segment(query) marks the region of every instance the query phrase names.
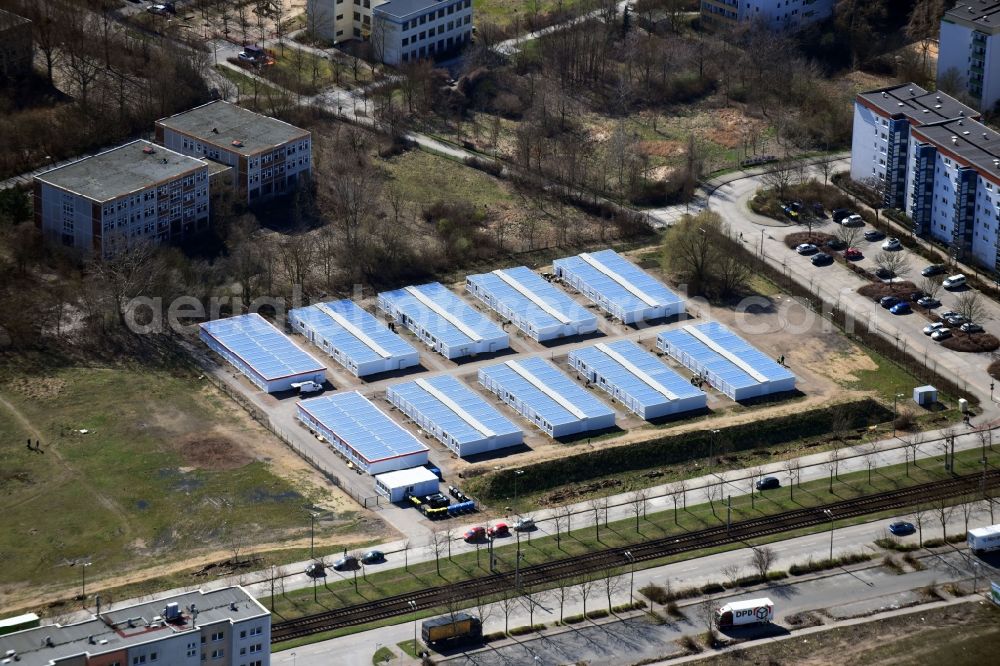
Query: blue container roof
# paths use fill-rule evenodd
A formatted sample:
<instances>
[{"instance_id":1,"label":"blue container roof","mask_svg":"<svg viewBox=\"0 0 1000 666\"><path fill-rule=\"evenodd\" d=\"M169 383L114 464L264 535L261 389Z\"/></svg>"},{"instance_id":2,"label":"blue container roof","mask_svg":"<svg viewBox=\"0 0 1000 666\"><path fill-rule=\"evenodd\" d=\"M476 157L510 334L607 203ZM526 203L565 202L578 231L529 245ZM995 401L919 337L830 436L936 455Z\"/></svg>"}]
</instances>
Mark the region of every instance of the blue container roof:
<instances>
[{"instance_id":1,"label":"blue container roof","mask_svg":"<svg viewBox=\"0 0 1000 666\"><path fill-rule=\"evenodd\" d=\"M610 248L596 252L582 254L555 260L554 266L564 268L579 276L587 284L608 300L618 304L627 311L643 310L650 307L672 305L684 300L659 281Z\"/></svg>"},{"instance_id":2,"label":"blue container roof","mask_svg":"<svg viewBox=\"0 0 1000 666\"><path fill-rule=\"evenodd\" d=\"M255 371L260 376L269 381L306 373L324 371L326 366L296 345L284 334L257 313L252 313L201 323L201 329Z\"/></svg>"},{"instance_id":3,"label":"blue container roof","mask_svg":"<svg viewBox=\"0 0 1000 666\"><path fill-rule=\"evenodd\" d=\"M396 308L405 313L407 317L417 322L430 333L450 347L464 345L486 339L500 338L506 335L500 328L487 317L467 304L443 285L437 282L381 293L379 297L393 302ZM461 323L468 333L424 303L414 292L416 292Z\"/></svg>"},{"instance_id":4,"label":"blue container roof","mask_svg":"<svg viewBox=\"0 0 1000 666\"><path fill-rule=\"evenodd\" d=\"M345 299L296 309L291 312L344 353L352 360L359 364L395 357L415 354L416 350L408 343L385 326L375 317L349 299ZM353 326L361 336L357 335L325 312L324 308L328 309ZM381 352L389 353L388 358Z\"/></svg>"},{"instance_id":5,"label":"blue container roof","mask_svg":"<svg viewBox=\"0 0 1000 666\"><path fill-rule=\"evenodd\" d=\"M488 292L500 303L511 309L521 318L539 327L556 326L572 322L577 323L596 320L595 315L527 267L521 266L482 274L469 275L467 279ZM563 317L562 320L531 299L533 297L542 302L549 310L553 310ZM518 286L528 291L532 297L525 294Z\"/></svg>"}]
</instances>

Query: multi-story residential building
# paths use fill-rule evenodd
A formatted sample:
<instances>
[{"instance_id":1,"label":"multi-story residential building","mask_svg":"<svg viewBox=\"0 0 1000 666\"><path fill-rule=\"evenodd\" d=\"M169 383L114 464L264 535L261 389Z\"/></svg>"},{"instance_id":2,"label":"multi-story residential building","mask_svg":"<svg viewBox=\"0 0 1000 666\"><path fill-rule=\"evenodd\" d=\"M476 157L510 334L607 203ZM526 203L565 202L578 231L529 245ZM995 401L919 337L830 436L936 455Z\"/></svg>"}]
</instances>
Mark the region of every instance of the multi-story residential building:
<instances>
[{"instance_id":1,"label":"multi-story residential building","mask_svg":"<svg viewBox=\"0 0 1000 666\"><path fill-rule=\"evenodd\" d=\"M956 87L968 94L980 111L992 111L1000 100L1000 9L1000 0L963 0L944 14L940 28L937 74L938 87Z\"/></svg>"},{"instance_id":2,"label":"multi-story residential building","mask_svg":"<svg viewBox=\"0 0 1000 666\"><path fill-rule=\"evenodd\" d=\"M90 619L67 625L42 626L0 636L0 652L7 663L16 663L20 666L51 666L64 665L95 666L270 666L270 613L240 586L216 590L190 592L113 610L104 610L98 605L96 614Z\"/></svg>"},{"instance_id":3,"label":"multi-story residential building","mask_svg":"<svg viewBox=\"0 0 1000 666\"><path fill-rule=\"evenodd\" d=\"M996 269L1000 263L999 227L1000 223L1000 135L977 120L977 112L943 93L927 93L913 83L860 94L856 100L851 174L853 179L862 182L873 177L884 181L885 205L903 209L912 221L912 232L947 245L953 257Z\"/></svg>"},{"instance_id":4,"label":"multi-story residential building","mask_svg":"<svg viewBox=\"0 0 1000 666\"><path fill-rule=\"evenodd\" d=\"M741 23L758 22L774 30L795 30L817 21L822 20L832 15L836 0L701 0L700 16L706 24L720 26L734 26Z\"/></svg>"},{"instance_id":5,"label":"multi-story residential building","mask_svg":"<svg viewBox=\"0 0 1000 666\"><path fill-rule=\"evenodd\" d=\"M140 240L159 242L178 239L207 228L209 219L209 170L205 161L193 158L145 141L139 140L46 172L34 177L33 186L35 224L48 239L102 258L110 257L122 246Z\"/></svg>"},{"instance_id":6,"label":"multi-story residential building","mask_svg":"<svg viewBox=\"0 0 1000 666\"><path fill-rule=\"evenodd\" d=\"M32 67L33 47L31 21L13 13L0 9L0 83L12 81L25 77L30 73Z\"/></svg>"},{"instance_id":7,"label":"multi-story residential building","mask_svg":"<svg viewBox=\"0 0 1000 666\"><path fill-rule=\"evenodd\" d=\"M234 171L233 182L239 199L251 203L293 191L301 179L310 177L311 169L311 133L281 121L221 100L217 100L157 121L155 125L156 141L174 151L197 158L203 158L232 167Z\"/></svg>"},{"instance_id":8,"label":"multi-story residential building","mask_svg":"<svg viewBox=\"0 0 1000 666\"><path fill-rule=\"evenodd\" d=\"M910 127L961 117L977 118L977 112L946 94L929 92L914 84L905 84L879 89L859 94L855 102L851 171L852 179L863 184L873 178L885 183L882 188L886 207L905 209L905 196Z\"/></svg>"},{"instance_id":9,"label":"multi-story residential building","mask_svg":"<svg viewBox=\"0 0 1000 666\"><path fill-rule=\"evenodd\" d=\"M308 20L307 25L321 37L337 43L354 39L370 40L373 57L392 66L454 52L472 40L472 0L309 0L307 4Z\"/></svg>"}]
</instances>

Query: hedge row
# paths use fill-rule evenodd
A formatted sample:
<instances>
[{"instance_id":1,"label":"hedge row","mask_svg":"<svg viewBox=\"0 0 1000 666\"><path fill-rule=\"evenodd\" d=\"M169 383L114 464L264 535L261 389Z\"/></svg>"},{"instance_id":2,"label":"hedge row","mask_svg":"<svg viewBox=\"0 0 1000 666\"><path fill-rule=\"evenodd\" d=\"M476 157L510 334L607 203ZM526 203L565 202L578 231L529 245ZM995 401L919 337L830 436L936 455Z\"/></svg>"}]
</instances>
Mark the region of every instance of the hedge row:
<instances>
[{"instance_id":1,"label":"hedge row","mask_svg":"<svg viewBox=\"0 0 1000 666\"><path fill-rule=\"evenodd\" d=\"M873 400L867 399L723 428L715 435L709 429L667 436L646 441L573 455L525 466L522 475L515 477L514 469L491 472L485 475L481 495L486 499L498 499L512 496L516 478L519 492L537 492L572 483L588 481L596 477L646 469L709 456L711 451L718 453L725 443L727 451L739 451L765 446L772 446L801 439L820 436L831 432L835 421L842 419L848 428L860 428L891 420L892 412Z\"/></svg>"}]
</instances>

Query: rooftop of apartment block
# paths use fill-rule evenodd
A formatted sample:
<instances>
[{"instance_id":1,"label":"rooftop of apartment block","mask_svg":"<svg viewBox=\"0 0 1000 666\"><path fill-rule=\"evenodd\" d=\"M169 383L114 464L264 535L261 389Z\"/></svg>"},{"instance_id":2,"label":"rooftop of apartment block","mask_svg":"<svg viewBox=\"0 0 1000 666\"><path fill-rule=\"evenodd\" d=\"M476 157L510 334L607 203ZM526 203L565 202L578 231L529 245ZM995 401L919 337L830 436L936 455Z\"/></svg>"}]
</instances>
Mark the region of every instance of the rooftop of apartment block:
<instances>
[{"instance_id":1,"label":"rooftop of apartment block","mask_svg":"<svg viewBox=\"0 0 1000 666\"><path fill-rule=\"evenodd\" d=\"M1000 30L1000 0L962 0L945 13L943 20L962 24L984 32L994 33Z\"/></svg>"},{"instance_id":2,"label":"rooftop of apartment block","mask_svg":"<svg viewBox=\"0 0 1000 666\"><path fill-rule=\"evenodd\" d=\"M249 156L309 136L309 132L280 120L254 112L223 100L217 100L157 121L158 125L168 128L207 144L211 144L242 155Z\"/></svg>"},{"instance_id":3,"label":"rooftop of apartment block","mask_svg":"<svg viewBox=\"0 0 1000 666\"><path fill-rule=\"evenodd\" d=\"M98 202L104 202L139 191L186 174L205 168L204 162L181 154L144 140L138 140L51 170L38 175L36 179Z\"/></svg>"},{"instance_id":4,"label":"rooftop of apartment block","mask_svg":"<svg viewBox=\"0 0 1000 666\"><path fill-rule=\"evenodd\" d=\"M101 610L100 615L80 622L66 625L57 624L38 627L0 636L0 654L10 656L9 651L16 655L19 666L42 666L78 655L95 655L126 649L223 622L237 622L268 616L268 612L240 586L208 591L193 591L112 610ZM167 620L167 607L169 603L178 603L179 617Z\"/></svg>"},{"instance_id":5,"label":"rooftop of apartment block","mask_svg":"<svg viewBox=\"0 0 1000 666\"><path fill-rule=\"evenodd\" d=\"M920 135L941 148L955 155L965 162L975 167L982 173L991 174L994 179L1000 178L1000 133L973 119L959 118L914 129Z\"/></svg>"},{"instance_id":6,"label":"rooftop of apartment block","mask_svg":"<svg viewBox=\"0 0 1000 666\"><path fill-rule=\"evenodd\" d=\"M446 6L451 3L446 0L389 0L375 7L374 13L385 15L399 19L404 19L416 14L418 15L431 10L436 9L439 5Z\"/></svg>"},{"instance_id":7,"label":"rooftop of apartment block","mask_svg":"<svg viewBox=\"0 0 1000 666\"><path fill-rule=\"evenodd\" d=\"M909 83L874 90L862 93L858 97L888 116L906 116L916 125L924 125L960 117L979 118L979 112L943 92L930 92L915 84Z\"/></svg>"}]
</instances>

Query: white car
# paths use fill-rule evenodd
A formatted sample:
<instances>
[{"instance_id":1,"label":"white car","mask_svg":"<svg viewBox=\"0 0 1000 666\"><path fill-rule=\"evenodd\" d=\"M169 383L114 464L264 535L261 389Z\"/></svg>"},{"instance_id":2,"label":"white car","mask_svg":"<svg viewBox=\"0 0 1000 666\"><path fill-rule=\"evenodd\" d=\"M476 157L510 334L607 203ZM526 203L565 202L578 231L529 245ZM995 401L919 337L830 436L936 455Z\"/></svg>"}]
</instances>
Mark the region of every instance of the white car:
<instances>
[{"instance_id":1,"label":"white car","mask_svg":"<svg viewBox=\"0 0 1000 666\"><path fill-rule=\"evenodd\" d=\"M946 289L954 289L966 286L967 282L966 276L963 274L957 274L948 277L942 282L942 286Z\"/></svg>"},{"instance_id":2,"label":"white car","mask_svg":"<svg viewBox=\"0 0 1000 666\"><path fill-rule=\"evenodd\" d=\"M929 336L946 326L943 322L936 322L927 325L921 330L924 334Z\"/></svg>"},{"instance_id":3,"label":"white car","mask_svg":"<svg viewBox=\"0 0 1000 666\"><path fill-rule=\"evenodd\" d=\"M902 247L900 242L898 238L891 237L882 242L882 249L887 251L898 250Z\"/></svg>"},{"instance_id":4,"label":"white car","mask_svg":"<svg viewBox=\"0 0 1000 666\"><path fill-rule=\"evenodd\" d=\"M931 339L935 341L941 341L950 338L952 334L951 330L947 328L940 328L931 334Z\"/></svg>"},{"instance_id":5,"label":"white car","mask_svg":"<svg viewBox=\"0 0 1000 666\"><path fill-rule=\"evenodd\" d=\"M519 519L514 523L513 527L515 531L532 531L535 527L535 522L532 518L528 517L524 517Z\"/></svg>"},{"instance_id":6,"label":"white car","mask_svg":"<svg viewBox=\"0 0 1000 666\"><path fill-rule=\"evenodd\" d=\"M859 227L864 226L864 219L860 215L856 214L851 214L841 220L840 225L847 227Z\"/></svg>"},{"instance_id":7,"label":"white car","mask_svg":"<svg viewBox=\"0 0 1000 666\"><path fill-rule=\"evenodd\" d=\"M804 243L796 246L796 252L801 255L805 255L812 254L818 251L818 247L814 244L810 243Z\"/></svg>"},{"instance_id":8,"label":"white car","mask_svg":"<svg viewBox=\"0 0 1000 666\"><path fill-rule=\"evenodd\" d=\"M305 381L303 382L296 382L291 384L291 387L298 390L300 394L305 394L318 392L323 390L322 384L312 381Z\"/></svg>"}]
</instances>

